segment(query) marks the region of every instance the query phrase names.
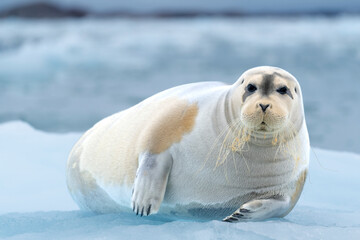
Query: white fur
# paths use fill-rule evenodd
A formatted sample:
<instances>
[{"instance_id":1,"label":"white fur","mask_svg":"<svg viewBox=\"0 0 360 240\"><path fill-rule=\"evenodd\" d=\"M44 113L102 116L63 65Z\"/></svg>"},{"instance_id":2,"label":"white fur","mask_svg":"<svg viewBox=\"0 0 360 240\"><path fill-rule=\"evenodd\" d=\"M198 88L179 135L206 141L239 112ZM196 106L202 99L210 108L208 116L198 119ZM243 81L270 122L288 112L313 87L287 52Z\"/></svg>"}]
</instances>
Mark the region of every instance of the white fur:
<instances>
[{"instance_id":1,"label":"white fur","mask_svg":"<svg viewBox=\"0 0 360 240\"><path fill-rule=\"evenodd\" d=\"M222 83L205 82L185 85L170 89L153 96L142 103L153 104L156 100L174 97L187 100L189 104L196 103L199 109L196 119L195 125L190 133L185 134L180 141L175 143L161 155L167 155L171 157L171 168L165 182L165 188L150 186L158 174L167 175L164 166L160 168L148 169L147 175L142 176L143 156L148 153L144 152L134 161L134 167L139 164L138 173L141 177L136 179L131 185L124 183L120 185L103 181L101 174L109 174L105 169L103 173L91 172L98 186L107 194L106 198L110 198L118 205L129 209L132 204L144 206L145 212L150 201L153 205L152 212L167 213L172 212L187 215L187 210L195 208L214 209L223 207L235 210L248 201L246 197L254 194L270 196L272 194L280 194L290 198L294 191L294 186L302 171L308 169L309 155L309 141L305 119L298 133L299 149L298 156L300 160L296 163L294 159L284 157L281 153L276 155L277 150L276 146L262 146L249 142L243 152L239 153L235 152L230 153L224 164L216 166L219 150L221 148L222 140L217 141L220 134L229 127L224 114L225 110L224 104L227 92L233 87ZM74 161L80 161L79 172L89 169L79 160L99 154L103 148L98 148L96 138L102 134L103 130L117 125L122 113L118 113L96 124L91 131L79 141L72 151L70 158L75 160L68 163L69 177L73 167ZM84 193L77 190L74 184L75 179L68 177L68 184L74 199L78 202L85 198ZM116 150L115 143L119 133L115 132L105 140L106 146ZM120 159L116 155L108 154L104 158L111 158L115 168ZM78 157L73 156L76 152L81 150ZM286 208L290 209L294 206L289 203ZM303 116L303 108L297 113ZM133 186L135 194L130 198ZM92 210L102 212L100 207ZM159 202L152 201L158 196ZM164 164L156 158L159 165ZM128 171L125 169L118 169L118 171ZM102 196L98 194L100 203ZM97 163L101 164L100 158ZM166 189L164 199L163 194Z\"/></svg>"}]
</instances>

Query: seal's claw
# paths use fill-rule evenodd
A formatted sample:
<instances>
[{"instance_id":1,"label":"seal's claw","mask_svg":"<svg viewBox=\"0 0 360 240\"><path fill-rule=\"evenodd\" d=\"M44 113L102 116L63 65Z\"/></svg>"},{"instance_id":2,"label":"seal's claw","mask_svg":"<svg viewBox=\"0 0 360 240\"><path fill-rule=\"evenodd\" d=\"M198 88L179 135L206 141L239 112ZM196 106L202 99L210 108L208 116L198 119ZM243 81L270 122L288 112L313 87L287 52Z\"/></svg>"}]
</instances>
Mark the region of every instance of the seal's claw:
<instances>
[{"instance_id":1,"label":"seal's claw","mask_svg":"<svg viewBox=\"0 0 360 240\"><path fill-rule=\"evenodd\" d=\"M245 216L242 214L238 213L234 213L232 216L239 218Z\"/></svg>"},{"instance_id":2,"label":"seal's claw","mask_svg":"<svg viewBox=\"0 0 360 240\"><path fill-rule=\"evenodd\" d=\"M242 207L238 209L234 212L234 213L227 217L223 219L223 221L228 222L249 221L254 220L259 220L257 215L259 214L254 211L246 208Z\"/></svg>"},{"instance_id":3,"label":"seal's claw","mask_svg":"<svg viewBox=\"0 0 360 240\"><path fill-rule=\"evenodd\" d=\"M240 208L240 212L243 213L250 213L251 211L251 210L244 208Z\"/></svg>"},{"instance_id":4,"label":"seal's claw","mask_svg":"<svg viewBox=\"0 0 360 240\"><path fill-rule=\"evenodd\" d=\"M144 214L144 207L142 207L141 214L140 216L142 217Z\"/></svg>"},{"instance_id":5,"label":"seal's claw","mask_svg":"<svg viewBox=\"0 0 360 240\"><path fill-rule=\"evenodd\" d=\"M150 214L151 208L152 205L150 204L147 210L147 216Z\"/></svg>"},{"instance_id":6,"label":"seal's claw","mask_svg":"<svg viewBox=\"0 0 360 240\"><path fill-rule=\"evenodd\" d=\"M234 218L231 214L231 216L229 216L222 220L225 222L232 222L230 223L235 222L239 221L239 219L235 217Z\"/></svg>"},{"instance_id":7,"label":"seal's claw","mask_svg":"<svg viewBox=\"0 0 360 240\"><path fill-rule=\"evenodd\" d=\"M225 222L234 222L243 221L249 219L248 217L241 213L240 214L240 209L239 209L234 212L234 213L227 217L222 220Z\"/></svg>"}]
</instances>

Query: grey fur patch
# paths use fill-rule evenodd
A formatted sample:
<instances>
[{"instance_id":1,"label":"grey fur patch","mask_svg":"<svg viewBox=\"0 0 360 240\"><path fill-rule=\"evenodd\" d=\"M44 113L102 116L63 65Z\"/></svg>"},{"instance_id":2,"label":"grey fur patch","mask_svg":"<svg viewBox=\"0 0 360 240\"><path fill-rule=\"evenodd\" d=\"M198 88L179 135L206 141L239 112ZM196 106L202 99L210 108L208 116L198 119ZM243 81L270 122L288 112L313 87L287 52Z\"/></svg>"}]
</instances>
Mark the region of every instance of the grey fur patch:
<instances>
[{"instance_id":1,"label":"grey fur patch","mask_svg":"<svg viewBox=\"0 0 360 240\"><path fill-rule=\"evenodd\" d=\"M254 93L256 92L249 92L246 88L245 90L245 94L244 92L242 99L244 103L245 102L246 98L253 94Z\"/></svg>"},{"instance_id":2,"label":"grey fur patch","mask_svg":"<svg viewBox=\"0 0 360 240\"><path fill-rule=\"evenodd\" d=\"M263 95L269 95L274 88L274 75L265 74L263 77L263 80L260 87L261 91Z\"/></svg>"},{"instance_id":3,"label":"grey fur patch","mask_svg":"<svg viewBox=\"0 0 360 240\"><path fill-rule=\"evenodd\" d=\"M286 93L290 98L294 99L292 94L290 90L287 86L283 86L277 89L286 88Z\"/></svg>"},{"instance_id":4,"label":"grey fur patch","mask_svg":"<svg viewBox=\"0 0 360 240\"><path fill-rule=\"evenodd\" d=\"M275 77L278 77L283 78L287 80L293 81L293 79L292 78L281 74L277 72L272 73L274 74L263 74L263 78L260 87L259 85L259 90L260 90L262 95L266 96L272 93L273 92L275 87L274 82ZM246 99L246 98L253 94L254 92L248 92L245 86L245 94L244 92L242 99L244 103ZM290 90L287 86L285 86L287 89L287 95L293 99L294 99L292 94Z\"/></svg>"},{"instance_id":5,"label":"grey fur patch","mask_svg":"<svg viewBox=\"0 0 360 240\"><path fill-rule=\"evenodd\" d=\"M148 153L147 153L143 156L143 159L142 160L144 161L143 166L145 169L151 169L155 168L157 164L156 159L156 155Z\"/></svg>"},{"instance_id":6,"label":"grey fur patch","mask_svg":"<svg viewBox=\"0 0 360 240\"><path fill-rule=\"evenodd\" d=\"M286 86L287 90L287 95L288 95L293 99L294 99L292 94L289 88L287 87Z\"/></svg>"}]
</instances>

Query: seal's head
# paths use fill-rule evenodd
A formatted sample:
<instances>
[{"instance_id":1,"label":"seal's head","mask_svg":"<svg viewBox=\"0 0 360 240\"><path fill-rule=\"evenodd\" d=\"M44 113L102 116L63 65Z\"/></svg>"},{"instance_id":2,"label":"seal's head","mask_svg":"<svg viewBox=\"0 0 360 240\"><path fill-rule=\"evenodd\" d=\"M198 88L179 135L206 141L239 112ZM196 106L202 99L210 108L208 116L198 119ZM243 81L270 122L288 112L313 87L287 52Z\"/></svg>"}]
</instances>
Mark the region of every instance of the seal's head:
<instances>
[{"instance_id":1,"label":"seal's head","mask_svg":"<svg viewBox=\"0 0 360 240\"><path fill-rule=\"evenodd\" d=\"M236 116L246 128L256 132L270 132L268 133L278 132L289 127L298 127L303 117L303 111L300 86L294 76L282 69L274 67L265 66L253 68L247 71L241 75L237 82L233 85L231 94L232 108Z\"/></svg>"}]
</instances>

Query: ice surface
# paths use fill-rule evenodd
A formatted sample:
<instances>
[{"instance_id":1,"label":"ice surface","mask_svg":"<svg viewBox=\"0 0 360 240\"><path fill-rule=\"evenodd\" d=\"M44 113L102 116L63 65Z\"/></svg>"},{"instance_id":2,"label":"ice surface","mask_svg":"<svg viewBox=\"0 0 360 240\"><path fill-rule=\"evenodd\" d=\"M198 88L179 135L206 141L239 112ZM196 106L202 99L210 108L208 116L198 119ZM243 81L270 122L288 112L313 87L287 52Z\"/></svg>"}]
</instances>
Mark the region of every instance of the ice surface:
<instances>
[{"instance_id":1,"label":"ice surface","mask_svg":"<svg viewBox=\"0 0 360 240\"><path fill-rule=\"evenodd\" d=\"M76 205L72 200L67 191L64 178L66 162L67 157L72 147L80 136L79 134L68 134L58 135L45 133L40 131L36 131L27 124L20 122L10 122L0 126L0 213L11 212L39 211L60 210L71 210L76 209Z\"/></svg>"},{"instance_id":2,"label":"ice surface","mask_svg":"<svg viewBox=\"0 0 360 240\"><path fill-rule=\"evenodd\" d=\"M104 117L130 106L160 91L170 87L191 82L208 81L221 81L233 83L245 69L260 65L276 65L288 70L297 77L302 87L306 114L312 145L328 149L344 150L360 153L358 138L360 131L360 125L356 123L360 117L360 111L356 111L360 101L360 43L360 17L343 16L335 18L246 18L224 19L220 18L170 19L165 20L143 19L130 20L126 19L95 19L46 21L0 20L0 122L12 120L22 120L39 129L50 131L83 131Z\"/></svg>"},{"instance_id":3,"label":"ice surface","mask_svg":"<svg viewBox=\"0 0 360 240\"><path fill-rule=\"evenodd\" d=\"M65 164L68 153L80 134L60 134L44 133L34 129L24 122L12 122L0 125L0 238L7 239L155 239L302 239L360 239L360 177L358 173L360 168L360 155L351 153L314 149L312 153L309 175L304 191L297 205L291 213L283 219L273 219L261 222L239 223L231 224L218 221L196 222L185 220L170 221L155 216L141 218L129 213L119 214L97 215L91 213L79 211L68 194L65 183Z\"/></svg>"}]
</instances>

